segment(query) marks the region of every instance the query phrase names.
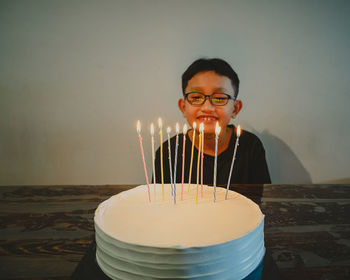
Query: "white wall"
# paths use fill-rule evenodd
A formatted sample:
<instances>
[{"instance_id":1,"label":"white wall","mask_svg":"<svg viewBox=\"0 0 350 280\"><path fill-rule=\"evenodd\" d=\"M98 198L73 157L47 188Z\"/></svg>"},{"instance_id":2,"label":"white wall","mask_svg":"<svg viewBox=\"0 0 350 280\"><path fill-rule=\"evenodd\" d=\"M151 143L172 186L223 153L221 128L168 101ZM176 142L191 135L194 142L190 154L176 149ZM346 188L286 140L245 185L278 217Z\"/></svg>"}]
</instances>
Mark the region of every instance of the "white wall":
<instances>
[{"instance_id":1,"label":"white wall","mask_svg":"<svg viewBox=\"0 0 350 280\"><path fill-rule=\"evenodd\" d=\"M124 1L15 1L0 1L0 185L37 184L132 184L145 183L135 127L137 118L142 120L144 130L160 116L170 125L184 121L176 105L181 93L180 75L194 59L204 56L225 58L234 67L241 79L240 97L245 105L237 120L244 128L254 132L264 141L273 183L308 183L350 177L349 101L350 31L350 1L279 1L214 1L194 0L172 1L152 0ZM143 135L147 161L151 167L149 136Z\"/></svg>"}]
</instances>

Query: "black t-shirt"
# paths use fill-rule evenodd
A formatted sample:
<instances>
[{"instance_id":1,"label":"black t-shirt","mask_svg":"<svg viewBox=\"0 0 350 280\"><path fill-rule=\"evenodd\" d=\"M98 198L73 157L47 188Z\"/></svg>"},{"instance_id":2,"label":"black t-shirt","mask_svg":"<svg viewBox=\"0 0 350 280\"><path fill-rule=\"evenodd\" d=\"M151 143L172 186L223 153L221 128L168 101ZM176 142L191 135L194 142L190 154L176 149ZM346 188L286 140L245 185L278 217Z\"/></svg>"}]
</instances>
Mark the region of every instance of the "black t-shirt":
<instances>
[{"instance_id":1,"label":"black t-shirt","mask_svg":"<svg viewBox=\"0 0 350 280\"><path fill-rule=\"evenodd\" d=\"M264 184L271 183L270 177L265 157L265 150L259 138L253 134L247 131L242 131L239 141L239 145L237 151L231 178L231 184ZM217 176L216 185L227 185L236 139L236 135L233 133L230 140L228 148L218 156L217 163ZM213 185L214 163L214 156L204 154L203 167L203 183L207 185ZM188 135L186 135L185 152L184 183L188 183L192 144ZM176 172L176 182L180 184L182 176L182 162L183 140L183 134L179 134L178 143L177 169ZM168 141L163 142L163 167L164 183L170 183L170 178L168 152ZM197 172L198 150L194 146L194 151L192 169L191 183L197 183ZM156 152L155 164L156 182L161 183L160 152L160 147ZM176 135L170 139L171 148L172 172L174 171Z\"/></svg>"}]
</instances>

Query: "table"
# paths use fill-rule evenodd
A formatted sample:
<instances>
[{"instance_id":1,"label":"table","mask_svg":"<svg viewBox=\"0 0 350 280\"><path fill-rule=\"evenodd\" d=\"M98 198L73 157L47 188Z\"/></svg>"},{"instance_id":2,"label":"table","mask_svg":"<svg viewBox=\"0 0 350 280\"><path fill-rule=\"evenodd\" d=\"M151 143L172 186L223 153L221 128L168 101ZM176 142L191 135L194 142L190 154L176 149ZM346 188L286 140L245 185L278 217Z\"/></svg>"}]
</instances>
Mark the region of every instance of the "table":
<instances>
[{"instance_id":1,"label":"table","mask_svg":"<svg viewBox=\"0 0 350 280\"><path fill-rule=\"evenodd\" d=\"M93 214L98 204L116 193L135 187L135 185L109 185L70 186L0 186L0 279L68 279L83 256L94 238ZM259 204L265 216L265 244L286 280L291 279L350 279L350 185L234 185L230 188L253 199Z\"/></svg>"}]
</instances>

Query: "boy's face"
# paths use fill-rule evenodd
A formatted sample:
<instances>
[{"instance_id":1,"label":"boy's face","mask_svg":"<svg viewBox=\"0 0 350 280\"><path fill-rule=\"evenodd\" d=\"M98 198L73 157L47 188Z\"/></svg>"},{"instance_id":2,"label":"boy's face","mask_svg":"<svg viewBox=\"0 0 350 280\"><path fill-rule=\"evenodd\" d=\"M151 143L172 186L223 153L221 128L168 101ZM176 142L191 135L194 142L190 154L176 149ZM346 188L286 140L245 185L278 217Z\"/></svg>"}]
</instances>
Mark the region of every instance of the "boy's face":
<instances>
[{"instance_id":1,"label":"boy's face","mask_svg":"<svg viewBox=\"0 0 350 280\"><path fill-rule=\"evenodd\" d=\"M215 133L215 127L217 120L223 130L229 123L231 118L235 117L243 106L240 100L232 101L234 100L229 100L227 104L223 106L215 106L211 104L208 98L206 100L204 104L199 106L193 106L188 101L182 98L178 102L179 108L191 127L195 121L197 124L197 131L199 128L199 124L203 122L204 123L205 133ZM225 93L234 97L234 90L232 86L231 81L228 77L219 75L213 71L199 72L189 80L184 93L195 92L199 92L207 95L211 95L214 93Z\"/></svg>"}]
</instances>

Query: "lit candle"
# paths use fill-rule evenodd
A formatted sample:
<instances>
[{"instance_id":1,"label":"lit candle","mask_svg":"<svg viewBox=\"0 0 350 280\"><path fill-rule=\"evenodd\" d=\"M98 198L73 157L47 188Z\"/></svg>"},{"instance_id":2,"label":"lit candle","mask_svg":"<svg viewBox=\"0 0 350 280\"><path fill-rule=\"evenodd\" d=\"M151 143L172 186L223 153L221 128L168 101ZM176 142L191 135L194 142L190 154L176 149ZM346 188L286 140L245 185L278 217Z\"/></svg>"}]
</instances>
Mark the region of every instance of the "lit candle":
<instances>
[{"instance_id":1,"label":"lit candle","mask_svg":"<svg viewBox=\"0 0 350 280\"><path fill-rule=\"evenodd\" d=\"M204 125L202 122L203 127L202 132L202 137L201 154L201 196L203 199L203 169L204 153Z\"/></svg>"},{"instance_id":2,"label":"lit candle","mask_svg":"<svg viewBox=\"0 0 350 280\"><path fill-rule=\"evenodd\" d=\"M188 193L190 190L191 179L192 171L193 157L195 141L196 131L196 122L194 122L193 125L193 130L192 147L191 152L190 167L189 174L188 189Z\"/></svg>"},{"instance_id":3,"label":"lit candle","mask_svg":"<svg viewBox=\"0 0 350 280\"><path fill-rule=\"evenodd\" d=\"M143 163L145 175L148 188L148 194L149 202L151 202L150 191L149 183L148 178L146 166L144 156L142 141L141 132L141 125L139 120L137 123L137 131L139 139L141 151Z\"/></svg>"},{"instance_id":4,"label":"lit candle","mask_svg":"<svg viewBox=\"0 0 350 280\"><path fill-rule=\"evenodd\" d=\"M196 184L197 182L196 195L196 202L198 205L198 197L199 183L199 179L200 173L199 175L200 167L201 152L202 138L202 133L204 128L203 127L203 123L201 123L199 129L199 140L198 151L197 168L197 179Z\"/></svg>"},{"instance_id":5,"label":"lit candle","mask_svg":"<svg viewBox=\"0 0 350 280\"><path fill-rule=\"evenodd\" d=\"M163 144L162 125L162 121L160 117L158 120L159 129L160 141L160 151L161 169L161 174L162 192L162 198L164 201L164 183L163 166Z\"/></svg>"},{"instance_id":6,"label":"lit candle","mask_svg":"<svg viewBox=\"0 0 350 280\"><path fill-rule=\"evenodd\" d=\"M229 171L229 176L227 184L227 188L225 198L227 201L229 187L230 185L231 178L234 164L237 150L237 148L239 144L239 139L241 132L240 124L239 126L238 124L236 135L237 135L235 145L233 156L231 164L230 173Z\"/></svg>"},{"instance_id":7,"label":"lit candle","mask_svg":"<svg viewBox=\"0 0 350 280\"><path fill-rule=\"evenodd\" d=\"M155 160L154 143L154 125L152 122L151 126L151 130L150 128L151 133L151 137L152 153L152 166L153 172L154 188L154 196L156 193L156 184L155 167Z\"/></svg>"},{"instance_id":8,"label":"lit candle","mask_svg":"<svg viewBox=\"0 0 350 280\"><path fill-rule=\"evenodd\" d=\"M214 176L213 180L214 190L214 202L216 202L216 185L217 167L217 161L218 143L218 139L221 129L218 122L216 123L215 136L215 151L214 168Z\"/></svg>"},{"instance_id":9,"label":"lit candle","mask_svg":"<svg viewBox=\"0 0 350 280\"><path fill-rule=\"evenodd\" d=\"M169 164L170 176L171 192L172 196L174 191L173 187L173 183L172 170L171 155L171 151L170 136L171 128L169 127L167 128L168 144L168 156Z\"/></svg>"},{"instance_id":10,"label":"lit candle","mask_svg":"<svg viewBox=\"0 0 350 280\"><path fill-rule=\"evenodd\" d=\"M184 178L184 174L185 158L185 152L186 140L187 126L188 125L184 124L183 129L183 144L182 161L182 183L181 196L181 200L183 200L183 190Z\"/></svg>"},{"instance_id":11,"label":"lit candle","mask_svg":"<svg viewBox=\"0 0 350 280\"><path fill-rule=\"evenodd\" d=\"M175 151L175 155L174 172L173 180L174 190L174 204L176 204L176 179L177 163L178 147L178 139L179 129L179 125L180 124L176 123L176 140Z\"/></svg>"}]
</instances>

